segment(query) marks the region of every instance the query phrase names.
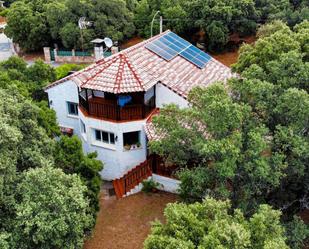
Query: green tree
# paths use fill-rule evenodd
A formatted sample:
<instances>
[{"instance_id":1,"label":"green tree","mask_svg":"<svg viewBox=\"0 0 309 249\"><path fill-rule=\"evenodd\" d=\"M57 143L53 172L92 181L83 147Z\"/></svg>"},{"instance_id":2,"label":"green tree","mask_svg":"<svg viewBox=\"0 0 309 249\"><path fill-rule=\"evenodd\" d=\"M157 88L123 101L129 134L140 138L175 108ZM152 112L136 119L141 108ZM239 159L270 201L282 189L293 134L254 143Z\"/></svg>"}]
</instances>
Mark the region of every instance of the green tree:
<instances>
[{"instance_id":1,"label":"green tree","mask_svg":"<svg viewBox=\"0 0 309 249\"><path fill-rule=\"evenodd\" d=\"M44 63L42 60L38 60L32 65L28 67L24 60L18 57L13 56L4 62L0 63L0 74L4 77L1 83L0 87L8 89L13 87L15 85L20 93L26 97L32 97L33 100L39 101L43 99L47 99L47 95L44 93L43 89L47 84L56 80L56 74L54 68L49 65Z\"/></svg>"},{"instance_id":2,"label":"green tree","mask_svg":"<svg viewBox=\"0 0 309 249\"><path fill-rule=\"evenodd\" d=\"M55 1L48 3L46 6L46 17L48 24L50 28L50 34L53 40L60 40L60 32L61 28L65 26L65 24L69 21L67 6L66 6L64 1Z\"/></svg>"},{"instance_id":3,"label":"green tree","mask_svg":"<svg viewBox=\"0 0 309 249\"><path fill-rule=\"evenodd\" d=\"M194 20L194 26L201 28L206 32L209 49L222 49L227 43L229 34L234 32L244 34L251 34L255 32L256 28L256 24L257 14L255 9L253 0L245 1L247 0L241 1L237 0L229 1L228 0L220 1L206 0L208 1L199 0L187 3L188 15L190 18Z\"/></svg>"},{"instance_id":4,"label":"green tree","mask_svg":"<svg viewBox=\"0 0 309 249\"><path fill-rule=\"evenodd\" d=\"M271 22L261 26L258 30L257 32L257 36L260 38L264 38L272 35L273 34L278 31L290 32L290 30L289 28L283 21L279 20L275 20Z\"/></svg>"},{"instance_id":5,"label":"green tree","mask_svg":"<svg viewBox=\"0 0 309 249\"><path fill-rule=\"evenodd\" d=\"M148 0L141 0L140 2L139 0L135 9L134 22L134 23L137 29L139 35L143 36L144 37L149 37L150 35L150 24L153 16L151 7L148 2Z\"/></svg>"},{"instance_id":6,"label":"green tree","mask_svg":"<svg viewBox=\"0 0 309 249\"><path fill-rule=\"evenodd\" d=\"M289 0L255 0L255 6L259 17L262 22L265 22L269 20L281 19L285 17L286 13L287 10L291 8Z\"/></svg>"},{"instance_id":7,"label":"green tree","mask_svg":"<svg viewBox=\"0 0 309 249\"><path fill-rule=\"evenodd\" d=\"M5 70L14 69L20 72L20 73L24 73L26 71L27 67L27 63L23 60L20 58L16 56L13 56L8 59L9 60L4 61L0 64L3 69Z\"/></svg>"},{"instance_id":8,"label":"green tree","mask_svg":"<svg viewBox=\"0 0 309 249\"><path fill-rule=\"evenodd\" d=\"M192 201L200 200L209 195L217 197L228 197L232 199L233 205L242 207L246 212L256 206L265 197L262 193L270 191L279 185L281 180L284 176L284 170L286 166L283 162L284 156L278 152L271 152L274 143L268 128L258 122L249 105L242 103L236 103L231 97L223 85L216 84L205 89L201 88L195 88L190 92L189 97L190 108L182 109L175 107L166 107L161 111L159 116L153 119L154 125L158 132L165 134L161 140L150 142L150 150L162 156L167 160L189 169L180 171L180 194L185 200Z\"/></svg>"},{"instance_id":9,"label":"green tree","mask_svg":"<svg viewBox=\"0 0 309 249\"><path fill-rule=\"evenodd\" d=\"M45 98L46 100L46 95L43 89L48 83L53 82L56 80L56 74L54 68L49 65L44 63L42 60L36 60L35 63L27 68L26 75L28 79L29 82L33 82L30 85L30 90L32 94L33 99L39 101Z\"/></svg>"},{"instance_id":10,"label":"green tree","mask_svg":"<svg viewBox=\"0 0 309 249\"><path fill-rule=\"evenodd\" d=\"M231 205L229 201L216 201L215 199L207 198L202 203L188 204L177 203L168 205L164 213L166 220L165 224L158 222L154 223L150 234L144 244L146 249L181 248L185 249L194 248L221 248L258 249L271 248L275 249L284 248L289 249L285 242L284 229L280 223L280 211L273 210L270 206L262 205L258 208L257 212L248 219L245 218L242 212L238 209L231 211Z\"/></svg>"},{"instance_id":11,"label":"green tree","mask_svg":"<svg viewBox=\"0 0 309 249\"><path fill-rule=\"evenodd\" d=\"M63 26L59 32L60 37L63 45L67 48L76 48L77 41L78 41L81 34L80 35L80 31L78 27L75 23L68 22Z\"/></svg>"},{"instance_id":12,"label":"green tree","mask_svg":"<svg viewBox=\"0 0 309 249\"><path fill-rule=\"evenodd\" d=\"M300 23L294 27L294 31L296 32L296 40L298 40L300 44L302 53L304 54L304 58L308 63L309 59L309 31L309 23L308 19Z\"/></svg>"},{"instance_id":13,"label":"green tree","mask_svg":"<svg viewBox=\"0 0 309 249\"><path fill-rule=\"evenodd\" d=\"M114 0L112 1L106 0L102 1L96 1L92 8L93 8L90 17L94 22L94 28L96 36L101 37L106 36L112 38L113 41L121 41L132 36L135 31L135 27L133 23L133 19L134 17L132 12L128 8L125 1L121 0Z\"/></svg>"},{"instance_id":14,"label":"green tree","mask_svg":"<svg viewBox=\"0 0 309 249\"><path fill-rule=\"evenodd\" d=\"M7 26L4 32L16 42L20 44L20 46L26 50L35 50L44 46L48 45L50 41L50 37L48 34L48 27L47 27L44 14L33 10L30 5L23 1L18 1L13 4L10 7L6 17L7 19Z\"/></svg>"},{"instance_id":15,"label":"green tree","mask_svg":"<svg viewBox=\"0 0 309 249\"><path fill-rule=\"evenodd\" d=\"M235 80L231 84L237 100L249 104L257 115L259 121L264 123L269 129L272 135L273 141L272 150L284 155L284 163L287 167L284 171L285 177L280 181L280 185L272 190L268 197L268 201L285 212L291 215L307 205L307 195L309 190L307 182L309 178L308 173L308 157L306 151L309 149L308 144L308 113L309 109L308 104L309 97L308 92L309 81L308 68L308 60L306 56L306 47L305 42L308 29L307 22L303 22L296 27L294 32L287 30L287 26L283 26L276 32L261 39L253 46L248 46L241 52L239 60L235 67L247 80ZM282 39L286 39L284 44Z\"/></svg>"},{"instance_id":16,"label":"green tree","mask_svg":"<svg viewBox=\"0 0 309 249\"><path fill-rule=\"evenodd\" d=\"M229 40L228 29L221 21L212 21L206 28L206 34L209 40L209 44L208 48L212 51L217 50L224 48L224 45L227 44L228 40Z\"/></svg>"},{"instance_id":17,"label":"green tree","mask_svg":"<svg viewBox=\"0 0 309 249\"><path fill-rule=\"evenodd\" d=\"M292 220L285 225L286 230L286 234L289 246L290 244L292 249L299 249L304 248L305 245L304 242L307 238L308 240L309 232L309 226L305 224L304 223L298 216L294 216Z\"/></svg>"},{"instance_id":18,"label":"green tree","mask_svg":"<svg viewBox=\"0 0 309 249\"><path fill-rule=\"evenodd\" d=\"M77 136L70 137L62 136L58 142L57 145L54 156L55 160L55 165L63 170L64 172L69 174L76 173L80 176L82 180L87 187L86 195L90 202L90 212L95 218L96 213L99 209L98 196L100 190L101 178L99 173L103 168L102 162L96 159L97 155L96 153L92 153L84 155L82 148L82 144L80 140Z\"/></svg>"},{"instance_id":19,"label":"green tree","mask_svg":"<svg viewBox=\"0 0 309 249\"><path fill-rule=\"evenodd\" d=\"M234 67L235 71L242 72L246 69L250 68L250 66L255 64L259 66L263 69L265 68L267 64L271 61L279 60L282 55L287 52L291 51L295 51L300 52L300 44L294 38L290 32L279 32L281 31L275 33L271 36L260 39L256 42L254 47L250 45L245 45L241 47L240 51L240 55L239 59L237 63Z\"/></svg>"},{"instance_id":20,"label":"green tree","mask_svg":"<svg viewBox=\"0 0 309 249\"><path fill-rule=\"evenodd\" d=\"M239 60L233 67L234 70L239 73L244 73L252 68L258 66L265 72L264 76L268 73L274 74L273 73L274 68L271 68L275 62L279 67L282 63L288 70L290 65L285 65L289 61L288 55L293 55L293 59L298 59L298 62L292 62L296 65L299 64L307 70L308 64L302 62L307 62L308 58L308 49L307 42L309 38L308 35L309 26L306 21L295 27L295 31L293 32L286 26L281 23L278 31L269 36L263 37L256 42L254 46L250 45L245 45L241 47ZM293 77L294 69L291 67L289 76ZM265 29L270 29L274 25L268 25ZM307 84L308 79L306 77L303 84ZM278 74L284 73L282 69ZM272 79L268 80L272 83ZM278 71L277 69L274 73Z\"/></svg>"},{"instance_id":21,"label":"green tree","mask_svg":"<svg viewBox=\"0 0 309 249\"><path fill-rule=\"evenodd\" d=\"M60 134L54 110L49 109L46 101L36 102L34 91L40 92L42 87L55 78L55 73L53 69L41 62L36 62L33 66L27 67L23 60L13 57L0 64L0 248L79 248L83 241L84 234L89 232L94 224L94 217L98 208L98 193L100 189L100 177L98 172L102 169L102 163L96 159L96 153L85 155L82 152L81 142L75 137L71 139L69 138L62 144L53 139L55 135ZM74 152L81 152L81 161L67 160L59 164L58 168L71 163L76 163L76 167L66 167L73 173L78 173L80 177L68 175L59 170L50 168L54 161L60 162L59 157L55 156L57 152L68 151L71 141L75 141L73 146ZM47 191L42 191L41 185L46 187ZM27 223L29 219L33 223ZM59 216L59 212L64 216Z\"/></svg>"},{"instance_id":22,"label":"green tree","mask_svg":"<svg viewBox=\"0 0 309 249\"><path fill-rule=\"evenodd\" d=\"M66 175L60 169L56 169L49 167L32 169L24 173L22 181L18 186L19 201L16 205L16 215L14 237L18 248L81 248L83 243L84 232L92 222L92 217L87 214L87 209L89 205L88 200L83 196L86 189L77 175Z\"/></svg>"},{"instance_id":23,"label":"green tree","mask_svg":"<svg viewBox=\"0 0 309 249\"><path fill-rule=\"evenodd\" d=\"M15 201L14 195L15 191L14 184L17 179L16 169L18 149L17 149L20 142L22 138L22 134L16 125L14 119L18 114L18 110L16 107L16 103L12 97L7 97L6 98L7 94L4 90L0 89L0 157L0 225L0 231L2 231L9 228L10 224L10 218L12 217L13 209Z\"/></svg>"},{"instance_id":24,"label":"green tree","mask_svg":"<svg viewBox=\"0 0 309 249\"><path fill-rule=\"evenodd\" d=\"M7 15L8 21L8 25L5 32L17 42L26 50L35 50L42 49L43 46L52 45L53 42L56 42L68 49L74 48L79 49L83 48L88 49L94 46L89 42L96 37L110 37L115 41L120 41L133 35L135 31L135 27L133 23L133 17L132 8L135 4L120 0L84 1L80 0L62 1L64 0L51 1L47 0L41 1L37 1L19 0L10 7ZM83 31L84 40L82 43L80 31L78 25L78 21L81 16L85 16L87 20L93 22L92 26Z\"/></svg>"},{"instance_id":25,"label":"green tree","mask_svg":"<svg viewBox=\"0 0 309 249\"><path fill-rule=\"evenodd\" d=\"M186 8L186 1L180 0L165 0L160 4L160 8L161 14L167 21L165 21L166 25L166 28L168 28L177 33L184 34L188 31L194 27L190 27L190 23L188 20L189 17L188 12ZM156 30L158 30L159 31L158 27Z\"/></svg>"},{"instance_id":26,"label":"green tree","mask_svg":"<svg viewBox=\"0 0 309 249\"><path fill-rule=\"evenodd\" d=\"M60 130L59 126L57 122L56 115L55 111L53 109L49 108L47 101L40 101L42 102L37 102L36 104L39 108L39 114L37 118L38 124L45 129L47 135L52 138L60 135Z\"/></svg>"},{"instance_id":27,"label":"green tree","mask_svg":"<svg viewBox=\"0 0 309 249\"><path fill-rule=\"evenodd\" d=\"M208 196L219 198L230 198L234 207L241 208L245 214L251 213L262 203L268 203L283 211L286 219L290 219L293 214L308 206L308 158L309 142L308 137L309 117L308 94L308 63L303 52L303 40L297 38L298 34L305 34L308 25L304 22L293 32L286 26L280 24L279 30L258 40L255 45L247 45L242 49L239 61L234 67L242 76L231 80L224 86L215 84L205 89L196 88L191 91L188 98L189 108L181 109L175 106L167 106L162 109L159 116L153 119L154 126L157 132L162 135L160 140L151 142L150 147L151 151L160 155L166 160L181 167L179 174L181 182L179 191L182 197L189 202L199 201Z\"/></svg>"},{"instance_id":28,"label":"green tree","mask_svg":"<svg viewBox=\"0 0 309 249\"><path fill-rule=\"evenodd\" d=\"M9 241L10 237L10 234L2 232L0 234L0 247L4 249L10 249L10 245Z\"/></svg>"}]
</instances>

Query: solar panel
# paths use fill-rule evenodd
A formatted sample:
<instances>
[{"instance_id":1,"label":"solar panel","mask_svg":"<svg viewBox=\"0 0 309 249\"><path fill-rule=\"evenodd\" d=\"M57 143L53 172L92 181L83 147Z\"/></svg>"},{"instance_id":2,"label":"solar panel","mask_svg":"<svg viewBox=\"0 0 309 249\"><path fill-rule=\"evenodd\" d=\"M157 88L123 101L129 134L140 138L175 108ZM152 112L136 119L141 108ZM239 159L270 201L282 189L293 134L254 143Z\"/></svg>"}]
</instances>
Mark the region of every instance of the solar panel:
<instances>
[{"instance_id":1,"label":"solar panel","mask_svg":"<svg viewBox=\"0 0 309 249\"><path fill-rule=\"evenodd\" d=\"M145 47L151 51L155 53L164 59L169 61L176 57L178 54L198 67L202 69L211 58L209 55L202 51L185 40L172 32L168 32L168 33L157 39L145 45Z\"/></svg>"},{"instance_id":2,"label":"solar panel","mask_svg":"<svg viewBox=\"0 0 309 249\"><path fill-rule=\"evenodd\" d=\"M207 63L211 58L210 56L196 47L192 45L191 44L188 48L183 51L179 53L179 55L196 65L196 66L200 68L204 68Z\"/></svg>"},{"instance_id":3,"label":"solar panel","mask_svg":"<svg viewBox=\"0 0 309 249\"><path fill-rule=\"evenodd\" d=\"M175 34L171 32L169 32L169 33L165 35L161 38L166 39L171 43L174 44L178 47L179 47L180 51L190 46L191 44L185 40Z\"/></svg>"},{"instance_id":4,"label":"solar panel","mask_svg":"<svg viewBox=\"0 0 309 249\"><path fill-rule=\"evenodd\" d=\"M176 56L183 50L191 44L171 32L170 32L165 35L154 41L146 45L146 48L157 54L163 58L168 61L172 59Z\"/></svg>"},{"instance_id":5,"label":"solar panel","mask_svg":"<svg viewBox=\"0 0 309 249\"><path fill-rule=\"evenodd\" d=\"M168 61L174 58L178 53L174 50L170 48L163 43L158 40L155 40L155 41L146 45L146 49L147 48L161 57Z\"/></svg>"}]
</instances>

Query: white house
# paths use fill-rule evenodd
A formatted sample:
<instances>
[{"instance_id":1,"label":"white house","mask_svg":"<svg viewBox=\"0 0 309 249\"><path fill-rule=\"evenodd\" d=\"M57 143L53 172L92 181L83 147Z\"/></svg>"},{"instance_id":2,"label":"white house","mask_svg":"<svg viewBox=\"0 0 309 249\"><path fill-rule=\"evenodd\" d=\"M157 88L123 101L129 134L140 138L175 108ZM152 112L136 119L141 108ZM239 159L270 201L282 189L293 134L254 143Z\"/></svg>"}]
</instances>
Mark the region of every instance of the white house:
<instances>
[{"instance_id":1,"label":"white house","mask_svg":"<svg viewBox=\"0 0 309 249\"><path fill-rule=\"evenodd\" d=\"M101 174L104 180L113 180L121 178L128 172L147 159L147 142L153 135L147 125L151 115L166 104L174 103L182 107L187 107L188 103L186 99L189 92L194 86L207 86L216 81L224 81L233 76L230 69L170 31L167 31L111 56L100 60L84 69L49 85L46 89L48 95L50 107L56 111L58 123L63 129L70 130L81 138L85 153L97 151L99 159L104 162L104 168Z\"/></svg>"}]
</instances>

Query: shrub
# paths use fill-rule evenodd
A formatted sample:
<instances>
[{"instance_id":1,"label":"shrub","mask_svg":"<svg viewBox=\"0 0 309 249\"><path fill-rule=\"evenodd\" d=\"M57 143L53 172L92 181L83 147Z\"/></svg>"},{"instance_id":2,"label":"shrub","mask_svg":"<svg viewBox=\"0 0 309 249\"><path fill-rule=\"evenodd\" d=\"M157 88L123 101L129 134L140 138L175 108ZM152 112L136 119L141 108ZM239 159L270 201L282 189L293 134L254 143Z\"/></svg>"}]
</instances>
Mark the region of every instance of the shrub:
<instances>
[{"instance_id":1,"label":"shrub","mask_svg":"<svg viewBox=\"0 0 309 249\"><path fill-rule=\"evenodd\" d=\"M85 66L86 65L69 64L64 64L56 68L56 76L57 80L58 80L67 76L68 76L71 71L78 71L84 68Z\"/></svg>"},{"instance_id":2,"label":"shrub","mask_svg":"<svg viewBox=\"0 0 309 249\"><path fill-rule=\"evenodd\" d=\"M148 180L144 180L142 183L143 186L142 189L143 192L148 193L152 192L155 188L156 190L160 185L160 184L156 182L152 179Z\"/></svg>"}]
</instances>

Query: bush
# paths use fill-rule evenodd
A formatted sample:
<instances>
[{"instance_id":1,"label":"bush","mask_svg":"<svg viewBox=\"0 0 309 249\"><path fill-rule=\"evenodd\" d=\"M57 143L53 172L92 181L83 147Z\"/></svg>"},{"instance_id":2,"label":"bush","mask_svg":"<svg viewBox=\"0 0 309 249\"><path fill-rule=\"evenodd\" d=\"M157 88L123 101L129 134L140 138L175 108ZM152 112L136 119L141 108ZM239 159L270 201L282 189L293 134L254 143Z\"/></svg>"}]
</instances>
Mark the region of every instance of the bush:
<instances>
[{"instance_id":1,"label":"bush","mask_svg":"<svg viewBox=\"0 0 309 249\"><path fill-rule=\"evenodd\" d=\"M0 16L5 17L6 17L7 13L8 13L8 9L0 9Z\"/></svg>"},{"instance_id":2,"label":"bush","mask_svg":"<svg viewBox=\"0 0 309 249\"><path fill-rule=\"evenodd\" d=\"M152 192L155 188L156 190L160 185L160 184L156 182L152 179L148 180L144 180L142 183L143 186L142 189L143 192L148 193Z\"/></svg>"},{"instance_id":3,"label":"bush","mask_svg":"<svg viewBox=\"0 0 309 249\"><path fill-rule=\"evenodd\" d=\"M67 76L68 76L71 71L78 71L84 68L85 66L86 65L69 64L64 64L56 68L56 76L57 80L61 79Z\"/></svg>"},{"instance_id":4,"label":"bush","mask_svg":"<svg viewBox=\"0 0 309 249\"><path fill-rule=\"evenodd\" d=\"M294 216L292 221L289 222L285 224L285 228L286 232L287 242L291 248L295 249L299 249L304 248L305 244L304 243L307 238L308 240L309 234L309 226L305 224L304 223L298 216Z\"/></svg>"}]
</instances>

